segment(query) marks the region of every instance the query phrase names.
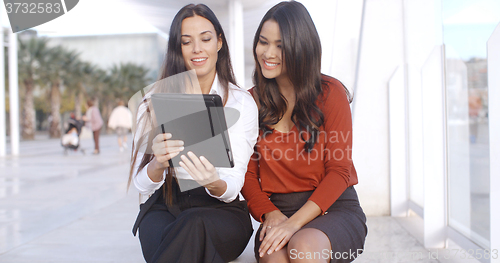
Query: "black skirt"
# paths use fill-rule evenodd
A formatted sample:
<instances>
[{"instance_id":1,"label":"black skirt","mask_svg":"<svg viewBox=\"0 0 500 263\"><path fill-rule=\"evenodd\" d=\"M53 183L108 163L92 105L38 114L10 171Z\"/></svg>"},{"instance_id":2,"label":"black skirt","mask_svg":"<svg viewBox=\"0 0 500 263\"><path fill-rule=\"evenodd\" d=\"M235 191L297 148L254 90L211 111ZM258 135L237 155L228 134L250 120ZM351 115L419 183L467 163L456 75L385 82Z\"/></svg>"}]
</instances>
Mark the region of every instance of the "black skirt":
<instances>
[{"instance_id":1,"label":"black skirt","mask_svg":"<svg viewBox=\"0 0 500 263\"><path fill-rule=\"evenodd\" d=\"M353 186L347 188L344 192L331 207L327 210L325 214L317 217L302 228L312 228L317 229L325 233L328 237L330 241L332 249L331 254L331 262L351 262L362 253L367 232L366 219L364 212L360 206L357 194ZM305 204L310 196L312 195L313 191L302 192L283 194L272 194L270 199L277 208L288 217L290 217ZM259 237L262 225L261 225L256 234L254 251L256 259L260 259L258 251L261 243Z\"/></svg>"},{"instance_id":2,"label":"black skirt","mask_svg":"<svg viewBox=\"0 0 500 263\"><path fill-rule=\"evenodd\" d=\"M173 206L167 206L164 201L162 187L158 190L142 205L134 226L133 232L139 231L139 237L144 257L147 263L180 262L200 262L228 262L237 258L244 250L252 234L253 230L246 203L237 199L228 204L208 195L203 187L198 188L184 192L174 191L176 198Z\"/></svg>"}]
</instances>

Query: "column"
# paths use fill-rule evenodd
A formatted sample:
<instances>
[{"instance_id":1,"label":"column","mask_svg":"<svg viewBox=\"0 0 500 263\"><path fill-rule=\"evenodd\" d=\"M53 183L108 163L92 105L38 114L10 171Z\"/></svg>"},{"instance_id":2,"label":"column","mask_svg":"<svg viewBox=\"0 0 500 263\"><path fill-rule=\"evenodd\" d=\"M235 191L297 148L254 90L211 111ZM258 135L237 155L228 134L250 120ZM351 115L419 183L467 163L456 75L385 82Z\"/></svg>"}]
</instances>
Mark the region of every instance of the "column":
<instances>
[{"instance_id":1,"label":"column","mask_svg":"<svg viewBox=\"0 0 500 263\"><path fill-rule=\"evenodd\" d=\"M5 97L5 70L4 63L0 63L0 157L6 155L6 120L5 116L6 112ZM0 61L5 61L4 54L4 39L3 17L4 13L2 8L0 8Z\"/></svg>"},{"instance_id":2,"label":"column","mask_svg":"<svg viewBox=\"0 0 500 263\"><path fill-rule=\"evenodd\" d=\"M446 126L445 103L444 68L444 45L439 45L433 50L422 68L422 92L423 154L424 194L424 246L427 248L444 248L446 237L446 158Z\"/></svg>"},{"instance_id":3,"label":"column","mask_svg":"<svg viewBox=\"0 0 500 263\"><path fill-rule=\"evenodd\" d=\"M9 33L8 65L9 67L9 98L10 120L10 128L11 150L11 155L19 155L19 142L20 138L19 127L19 103L18 80L17 39L17 34L12 33L11 29L8 29Z\"/></svg>"},{"instance_id":4,"label":"column","mask_svg":"<svg viewBox=\"0 0 500 263\"><path fill-rule=\"evenodd\" d=\"M388 82L389 104L389 135L390 168L391 216L395 216L402 217L406 216L408 208L407 177L407 125L405 80L404 71L404 66L399 66Z\"/></svg>"},{"instance_id":5,"label":"column","mask_svg":"<svg viewBox=\"0 0 500 263\"><path fill-rule=\"evenodd\" d=\"M231 59L232 64L237 83L243 88L245 88L245 73L244 44L244 40L243 11L243 6L241 0L229 0L229 43Z\"/></svg>"},{"instance_id":6,"label":"column","mask_svg":"<svg viewBox=\"0 0 500 263\"><path fill-rule=\"evenodd\" d=\"M500 76L496 73L500 71L500 51L498 48L500 44L500 25L499 23L487 43L488 75L488 89L489 111L488 109L489 119L490 159L490 250L496 249L500 254L500 162L497 161L500 160L500 106L498 103L500 100ZM500 256L495 259L491 259L491 263L500 263Z\"/></svg>"}]
</instances>

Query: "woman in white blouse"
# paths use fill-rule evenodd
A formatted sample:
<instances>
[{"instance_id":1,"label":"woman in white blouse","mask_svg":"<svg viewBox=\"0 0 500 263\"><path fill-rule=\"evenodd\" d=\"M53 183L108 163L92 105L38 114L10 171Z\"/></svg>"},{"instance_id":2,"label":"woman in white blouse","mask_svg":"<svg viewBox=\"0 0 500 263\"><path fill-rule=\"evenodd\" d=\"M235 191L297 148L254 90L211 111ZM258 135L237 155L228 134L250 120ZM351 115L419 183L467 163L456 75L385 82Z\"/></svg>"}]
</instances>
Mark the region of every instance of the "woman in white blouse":
<instances>
[{"instance_id":1,"label":"woman in white blouse","mask_svg":"<svg viewBox=\"0 0 500 263\"><path fill-rule=\"evenodd\" d=\"M202 94L219 94L225 106L239 110L240 116L234 125L229 127L228 132L234 159L234 168L214 168L206 158L185 152L182 141L169 139L173 136L166 131L157 135L153 132L146 136L141 136L141 132L136 131L134 142L129 184L133 183L141 194L151 196L142 206L133 229L134 236L138 228L144 259L149 262L227 262L236 259L243 251L253 231L245 200L241 202L239 193L243 185L246 169L258 136L258 109L251 95L246 91L236 86L229 55L229 51L222 27L213 12L203 4L195 5L191 4L184 7L175 16L170 29L168 46L161 77L163 79L188 70L195 70ZM201 186L191 190L181 191L177 179L193 179ZM144 127L144 123L151 123L149 112L143 109L137 127ZM181 154L180 167L174 168L169 166L169 159ZM147 99L138 108L149 108Z\"/></svg>"}]
</instances>

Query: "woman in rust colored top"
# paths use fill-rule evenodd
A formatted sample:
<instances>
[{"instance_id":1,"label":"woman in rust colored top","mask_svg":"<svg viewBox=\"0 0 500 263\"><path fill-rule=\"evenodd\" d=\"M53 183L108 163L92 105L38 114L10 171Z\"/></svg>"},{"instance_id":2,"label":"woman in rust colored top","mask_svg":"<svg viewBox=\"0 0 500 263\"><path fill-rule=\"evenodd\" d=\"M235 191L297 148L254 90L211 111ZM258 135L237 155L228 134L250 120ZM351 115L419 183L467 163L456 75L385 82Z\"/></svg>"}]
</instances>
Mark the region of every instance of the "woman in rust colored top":
<instances>
[{"instance_id":1,"label":"woman in rust colored top","mask_svg":"<svg viewBox=\"0 0 500 263\"><path fill-rule=\"evenodd\" d=\"M252 158L249 164L242 193L254 218L262 223L255 237L255 254L258 262L351 262L362 252L367 231L366 219L353 186L357 183L357 175L351 158L352 144L352 128L349 91L336 79L321 74L321 46L319 36L310 15L302 4L293 1L279 3L268 11L262 20L255 35L253 49L256 66L253 78L255 86L251 91L259 107L259 121L260 135Z\"/></svg>"}]
</instances>

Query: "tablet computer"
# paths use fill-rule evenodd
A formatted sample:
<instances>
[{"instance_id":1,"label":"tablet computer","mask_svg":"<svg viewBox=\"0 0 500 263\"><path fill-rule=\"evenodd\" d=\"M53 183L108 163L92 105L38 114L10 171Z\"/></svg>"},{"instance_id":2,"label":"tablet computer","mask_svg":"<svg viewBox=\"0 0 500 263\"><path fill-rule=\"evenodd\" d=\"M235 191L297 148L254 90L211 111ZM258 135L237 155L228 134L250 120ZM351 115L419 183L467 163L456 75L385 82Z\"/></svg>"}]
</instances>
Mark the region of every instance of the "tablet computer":
<instances>
[{"instance_id":1,"label":"tablet computer","mask_svg":"<svg viewBox=\"0 0 500 263\"><path fill-rule=\"evenodd\" d=\"M178 155L172 158L170 165L174 167L179 167L180 156L190 151L199 157L204 156L210 163L216 167L225 167L230 168L234 167L234 162L229 139L224 111L221 97L216 94L186 94L159 93L151 95L151 100L155 119L158 126L158 132L172 134L171 140L180 140L184 141L184 150Z\"/></svg>"}]
</instances>

